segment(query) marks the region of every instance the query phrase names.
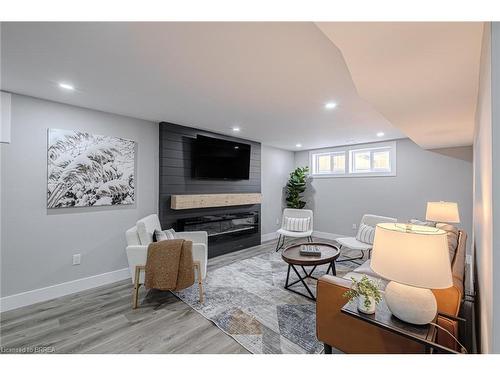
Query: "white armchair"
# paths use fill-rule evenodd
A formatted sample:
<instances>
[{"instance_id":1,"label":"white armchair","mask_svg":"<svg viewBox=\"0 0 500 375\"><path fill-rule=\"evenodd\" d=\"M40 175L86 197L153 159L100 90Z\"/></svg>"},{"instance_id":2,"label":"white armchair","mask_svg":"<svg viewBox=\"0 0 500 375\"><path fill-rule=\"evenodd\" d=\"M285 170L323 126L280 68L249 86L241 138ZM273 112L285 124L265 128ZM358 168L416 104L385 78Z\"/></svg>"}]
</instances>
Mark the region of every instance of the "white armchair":
<instances>
[{"instance_id":1,"label":"white armchair","mask_svg":"<svg viewBox=\"0 0 500 375\"><path fill-rule=\"evenodd\" d=\"M335 240L340 245L340 249L345 248L351 249L360 251L360 255L356 257L344 257L341 259L337 260L337 263L341 262L358 260L364 258L364 252L368 250L368 257L370 257L371 249L372 251L373 244L359 241L356 237L342 237ZM367 225L371 227L375 228L378 223L396 223L397 219L396 218L373 215L369 214L364 214L361 220L361 224Z\"/></svg>"},{"instance_id":2,"label":"white armchair","mask_svg":"<svg viewBox=\"0 0 500 375\"><path fill-rule=\"evenodd\" d=\"M280 250L285 244L286 237L297 238L307 238L308 242L312 242L313 224L313 211L306 209L295 209L287 208L283 210L282 221L282 227L276 232L279 236L276 248L276 251ZM292 231L287 229L286 226L285 218L296 218L305 219L309 218L309 225L307 229L303 231Z\"/></svg>"},{"instance_id":3,"label":"white armchair","mask_svg":"<svg viewBox=\"0 0 500 375\"><path fill-rule=\"evenodd\" d=\"M146 264L148 246L153 240L153 234L156 229L162 230L158 217L155 213L137 221L136 225L126 231L126 239L127 243L126 252L128 260L129 268L133 283L135 284L136 272L136 266L142 266ZM206 278L208 254L208 237L207 232L200 231L196 232L176 232L176 238L193 241L193 260L199 262L202 279ZM144 284L144 271L139 272L139 284Z\"/></svg>"}]
</instances>

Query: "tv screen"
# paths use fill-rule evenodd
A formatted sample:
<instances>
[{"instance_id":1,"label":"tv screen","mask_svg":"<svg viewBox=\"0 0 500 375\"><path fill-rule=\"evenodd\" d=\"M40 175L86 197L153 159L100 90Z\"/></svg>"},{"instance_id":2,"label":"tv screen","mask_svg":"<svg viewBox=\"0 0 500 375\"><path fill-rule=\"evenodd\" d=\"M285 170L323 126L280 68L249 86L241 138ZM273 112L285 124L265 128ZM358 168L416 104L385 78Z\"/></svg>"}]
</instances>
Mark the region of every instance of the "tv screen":
<instances>
[{"instance_id":1,"label":"tv screen","mask_svg":"<svg viewBox=\"0 0 500 375\"><path fill-rule=\"evenodd\" d=\"M204 136L198 135L194 142L192 163L193 175L195 178L218 179L239 179L243 180L249 178L250 156L251 146L247 144L235 142Z\"/></svg>"}]
</instances>

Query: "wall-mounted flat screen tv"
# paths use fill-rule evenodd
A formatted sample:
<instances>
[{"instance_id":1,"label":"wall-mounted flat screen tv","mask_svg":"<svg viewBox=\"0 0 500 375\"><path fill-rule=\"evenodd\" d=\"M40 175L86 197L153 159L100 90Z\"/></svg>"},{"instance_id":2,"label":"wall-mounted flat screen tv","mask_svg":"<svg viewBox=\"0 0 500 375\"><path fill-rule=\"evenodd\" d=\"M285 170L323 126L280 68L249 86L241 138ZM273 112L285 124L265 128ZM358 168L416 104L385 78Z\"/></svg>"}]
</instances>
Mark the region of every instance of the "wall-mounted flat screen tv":
<instances>
[{"instance_id":1,"label":"wall-mounted flat screen tv","mask_svg":"<svg viewBox=\"0 0 500 375\"><path fill-rule=\"evenodd\" d=\"M198 135L194 142L192 160L192 173L194 178L207 179L223 179L242 180L249 179L250 157L251 145L242 143L229 141L221 139Z\"/></svg>"}]
</instances>

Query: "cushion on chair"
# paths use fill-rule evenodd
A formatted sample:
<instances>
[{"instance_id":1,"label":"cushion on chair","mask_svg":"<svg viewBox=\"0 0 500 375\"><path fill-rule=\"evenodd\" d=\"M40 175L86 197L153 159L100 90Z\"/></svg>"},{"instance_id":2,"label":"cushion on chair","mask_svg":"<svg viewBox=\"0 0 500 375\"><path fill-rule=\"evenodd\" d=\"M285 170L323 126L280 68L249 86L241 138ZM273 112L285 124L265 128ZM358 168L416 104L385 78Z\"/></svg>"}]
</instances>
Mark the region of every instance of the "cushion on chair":
<instances>
[{"instance_id":1,"label":"cushion on chair","mask_svg":"<svg viewBox=\"0 0 500 375\"><path fill-rule=\"evenodd\" d=\"M164 230L164 231L156 229L155 230L153 234L153 242L157 242L166 240L170 240L177 239L176 233L174 229L170 228L172 229Z\"/></svg>"},{"instance_id":2,"label":"cushion on chair","mask_svg":"<svg viewBox=\"0 0 500 375\"><path fill-rule=\"evenodd\" d=\"M286 230L282 228L278 230L277 233L286 237L302 238L306 238L307 237L312 236L313 231L311 230L310 230L303 232L298 232Z\"/></svg>"},{"instance_id":3,"label":"cushion on chair","mask_svg":"<svg viewBox=\"0 0 500 375\"><path fill-rule=\"evenodd\" d=\"M283 229L294 232L304 232L309 230L310 219L309 217L305 218L300 218L284 217L284 224Z\"/></svg>"},{"instance_id":4,"label":"cushion on chair","mask_svg":"<svg viewBox=\"0 0 500 375\"><path fill-rule=\"evenodd\" d=\"M373 244L375 232L375 228L371 226L360 223L359 229L356 236L356 239L361 242L369 244Z\"/></svg>"},{"instance_id":5,"label":"cushion on chair","mask_svg":"<svg viewBox=\"0 0 500 375\"><path fill-rule=\"evenodd\" d=\"M163 241L168 239L166 233L165 234L162 230L156 229L155 228L153 235L153 242L158 242Z\"/></svg>"},{"instance_id":6,"label":"cushion on chair","mask_svg":"<svg viewBox=\"0 0 500 375\"><path fill-rule=\"evenodd\" d=\"M369 250L373 248L372 244L362 242L353 237L344 237L342 238L336 238L336 241L341 245L350 249L357 250Z\"/></svg>"},{"instance_id":7,"label":"cushion on chair","mask_svg":"<svg viewBox=\"0 0 500 375\"><path fill-rule=\"evenodd\" d=\"M169 228L171 229L168 229L164 231L163 231L166 235L168 240L169 239L177 239L176 233L174 229L173 228Z\"/></svg>"},{"instance_id":8,"label":"cushion on chair","mask_svg":"<svg viewBox=\"0 0 500 375\"><path fill-rule=\"evenodd\" d=\"M452 264L457 250L459 233L458 229L454 226L450 224L442 223L436 223L436 228L444 230L447 234L448 246L450 262Z\"/></svg>"}]
</instances>

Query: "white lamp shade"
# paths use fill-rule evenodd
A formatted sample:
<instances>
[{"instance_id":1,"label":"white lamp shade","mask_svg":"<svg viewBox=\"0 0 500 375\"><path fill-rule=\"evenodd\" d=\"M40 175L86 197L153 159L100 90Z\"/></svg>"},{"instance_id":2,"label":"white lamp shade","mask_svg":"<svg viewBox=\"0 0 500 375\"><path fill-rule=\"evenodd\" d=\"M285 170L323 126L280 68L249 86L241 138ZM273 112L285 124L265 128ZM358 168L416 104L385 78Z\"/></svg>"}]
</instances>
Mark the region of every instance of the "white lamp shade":
<instances>
[{"instance_id":1,"label":"white lamp shade","mask_svg":"<svg viewBox=\"0 0 500 375\"><path fill-rule=\"evenodd\" d=\"M445 231L433 227L394 223L377 223L375 234L372 253L371 266L373 270L384 278L404 284L420 288L441 289L452 287L452 278L447 241L447 235Z\"/></svg>"},{"instance_id":2,"label":"white lamp shade","mask_svg":"<svg viewBox=\"0 0 500 375\"><path fill-rule=\"evenodd\" d=\"M428 202L427 205L426 216L426 220L437 222L452 223L459 223L460 221L458 207L457 203L453 202L442 202Z\"/></svg>"}]
</instances>

